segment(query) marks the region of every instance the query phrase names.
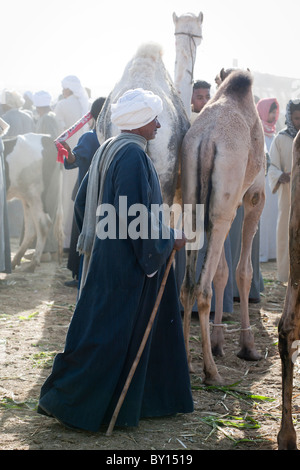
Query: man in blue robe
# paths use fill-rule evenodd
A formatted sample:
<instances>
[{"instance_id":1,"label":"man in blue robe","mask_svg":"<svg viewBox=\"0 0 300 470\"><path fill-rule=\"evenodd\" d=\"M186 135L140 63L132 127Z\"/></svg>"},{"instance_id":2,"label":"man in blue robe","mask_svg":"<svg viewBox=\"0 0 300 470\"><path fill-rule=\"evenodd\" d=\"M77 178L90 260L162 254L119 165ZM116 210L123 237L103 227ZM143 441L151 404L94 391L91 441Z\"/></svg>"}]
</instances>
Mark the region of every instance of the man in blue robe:
<instances>
[{"instance_id":1,"label":"man in blue robe","mask_svg":"<svg viewBox=\"0 0 300 470\"><path fill-rule=\"evenodd\" d=\"M79 297L68 332L64 352L56 356L51 374L42 387L38 412L56 418L65 425L95 432L109 423L140 345L156 300L168 259L173 249L180 250L185 244L185 236L167 227L153 209L163 204L158 177L152 162L146 152L147 141L154 139L160 125L156 117L162 111L162 103L159 97L148 91L137 89L126 92L112 107L112 120L121 130L120 135L105 142L96 153L89 170L80 187L75 204L76 217L81 231L78 246L84 257L85 264L83 269ZM117 418L116 426L137 426L141 418L164 416L194 411L176 286L173 269L171 268L152 330ZM143 213L141 218L134 217L136 207Z\"/></svg>"}]
</instances>

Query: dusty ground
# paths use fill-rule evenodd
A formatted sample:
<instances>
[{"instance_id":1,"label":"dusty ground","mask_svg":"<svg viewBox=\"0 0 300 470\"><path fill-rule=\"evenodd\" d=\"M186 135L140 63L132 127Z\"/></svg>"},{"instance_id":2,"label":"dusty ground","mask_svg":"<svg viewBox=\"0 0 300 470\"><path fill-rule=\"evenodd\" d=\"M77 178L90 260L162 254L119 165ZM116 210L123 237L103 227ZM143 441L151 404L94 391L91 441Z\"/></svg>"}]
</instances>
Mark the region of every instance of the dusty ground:
<instances>
[{"instance_id":1,"label":"dusty ground","mask_svg":"<svg viewBox=\"0 0 300 470\"><path fill-rule=\"evenodd\" d=\"M239 360L235 354L238 348L239 304L235 304L234 313L225 317L223 322L227 324L225 357L216 359L219 370L232 386L225 389L208 388L202 384L202 359L198 320L193 318L191 345L193 349L193 361L197 372L191 376L195 406L195 413L168 418L143 420L137 429L122 430L115 428L111 437L106 437L105 430L95 434L68 430L52 419L41 416L35 412L41 385L49 374L54 355L63 348L66 333L76 300L76 289L64 287L64 281L70 280L70 273L66 268L66 257L61 266L54 262L41 264L34 274L22 273L19 268L11 275L0 274L0 381L1 450L172 450L180 451L205 450L277 450L276 437L280 426L281 408L281 388L280 365L277 343L277 327L284 300L285 286L276 281L275 262L263 263L261 267L265 283L265 290L260 304L250 304L251 324L255 334L257 347L264 357L259 363L250 363ZM296 370L295 378L294 399L295 422L298 417L299 374Z\"/></svg>"}]
</instances>

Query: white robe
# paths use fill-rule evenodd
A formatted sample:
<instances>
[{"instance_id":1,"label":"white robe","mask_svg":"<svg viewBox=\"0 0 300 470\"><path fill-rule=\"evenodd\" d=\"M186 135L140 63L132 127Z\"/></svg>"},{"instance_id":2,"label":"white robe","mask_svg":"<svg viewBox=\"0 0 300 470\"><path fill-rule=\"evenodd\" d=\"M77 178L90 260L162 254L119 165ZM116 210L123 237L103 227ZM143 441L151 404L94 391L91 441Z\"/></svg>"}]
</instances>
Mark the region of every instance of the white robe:
<instances>
[{"instance_id":1,"label":"white robe","mask_svg":"<svg viewBox=\"0 0 300 470\"><path fill-rule=\"evenodd\" d=\"M265 196L266 196L264 209L263 210L260 221L260 262L266 262L273 259L276 259L276 232L278 212L278 198L277 193L273 194L270 188L268 180L268 176L266 174L265 183ZM265 136L266 151L269 153L270 152L270 148L275 136L275 134L271 137Z\"/></svg>"},{"instance_id":2,"label":"white robe","mask_svg":"<svg viewBox=\"0 0 300 470\"><path fill-rule=\"evenodd\" d=\"M64 248L69 248L70 244L74 207L74 202L72 199L72 194L78 178L78 167L72 171L69 171L63 168L63 208L64 218L63 222L64 236ZM82 109L79 99L73 94L66 98L59 101L55 108L55 112L57 120L62 130L63 131L68 129L88 111ZM81 135L87 131L89 127L85 126L79 130L79 131L69 138L67 142L72 149L75 147Z\"/></svg>"},{"instance_id":3,"label":"white robe","mask_svg":"<svg viewBox=\"0 0 300 470\"><path fill-rule=\"evenodd\" d=\"M278 204L277 235L277 245L276 249L277 265L277 276L279 281L284 282L288 282L289 264L288 231L290 204L290 183L286 183L284 184L280 184L277 191L278 197ZM285 134L278 134L275 138L271 146L270 153L270 157L271 163L268 174L269 182L272 192L276 187L278 179L283 172L290 172L292 164L292 152L293 138Z\"/></svg>"}]
</instances>

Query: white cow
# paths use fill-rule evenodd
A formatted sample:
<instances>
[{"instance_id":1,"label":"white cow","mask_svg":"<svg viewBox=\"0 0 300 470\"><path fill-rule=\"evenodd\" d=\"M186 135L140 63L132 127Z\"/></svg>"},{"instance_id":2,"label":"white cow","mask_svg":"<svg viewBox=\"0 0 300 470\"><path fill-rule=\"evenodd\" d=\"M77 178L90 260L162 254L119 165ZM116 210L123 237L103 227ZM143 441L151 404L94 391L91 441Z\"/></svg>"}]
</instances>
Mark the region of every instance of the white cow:
<instances>
[{"instance_id":1,"label":"white cow","mask_svg":"<svg viewBox=\"0 0 300 470\"><path fill-rule=\"evenodd\" d=\"M21 263L21 258L36 239L35 252L30 263L23 269L32 273L40 262L47 238L56 240L57 251L60 257L62 250L62 241L63 237L62 222L62 165L56 162L57 151L53 139L46 135L29 133L4 140L4 148L7 195L8 200L16 198L22 201L24 213L24 236L21 244L12 261L12 267L14 268Z\"/></svg>"}]
</instances>

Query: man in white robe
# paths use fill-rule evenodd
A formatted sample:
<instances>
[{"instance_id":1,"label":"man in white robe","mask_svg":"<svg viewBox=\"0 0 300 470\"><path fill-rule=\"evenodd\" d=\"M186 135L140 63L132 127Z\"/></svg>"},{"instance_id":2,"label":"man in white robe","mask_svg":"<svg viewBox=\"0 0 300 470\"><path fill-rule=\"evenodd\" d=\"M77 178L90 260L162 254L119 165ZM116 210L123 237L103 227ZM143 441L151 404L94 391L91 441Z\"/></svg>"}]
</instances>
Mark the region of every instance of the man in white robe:
<instances>
[{"instance_id":1,"label":"man in white robe","mask_svg":"<svg viewBox=\"0 0 300 470\"><path fill-rule=\"evenodd\" d=\"M287 127L280 132L275 138L271 146L270 153L270 160L271 162L268 173L269 181L272 192L278 194L278 208L277 231L276 251L277 263L277 276L279 281L284 282L288 282L289 266L288 231L289 221L290 199L290 177L292 161L292 152L293 140L300 128L300 100L290 100L287 106L286 119Z\"/></svg>"},{"instance_id":2,"label":"man in white robe","mask_svg":"<svg viewBox=\"0 0 300 470\"><path fill-rule=\"evenodd\" d=\"M62 80L63 95L63 99L58 102L54 110L58 122L63 131L69 128L84 115L89 111L90 106L87 93L76 76L71 75L66 77ZM78 170L71 171L66 171L64 167L63 172L63 201L64 223L64 232L65 236L64 241L64 248L69 248L70 243L74 206L74 197L72 197L74 188L77 182L78 174ZM71 149L73 149L77 143L81 135L89 129L85 126L67 140Z\"/></svg>"}]
</instances>

